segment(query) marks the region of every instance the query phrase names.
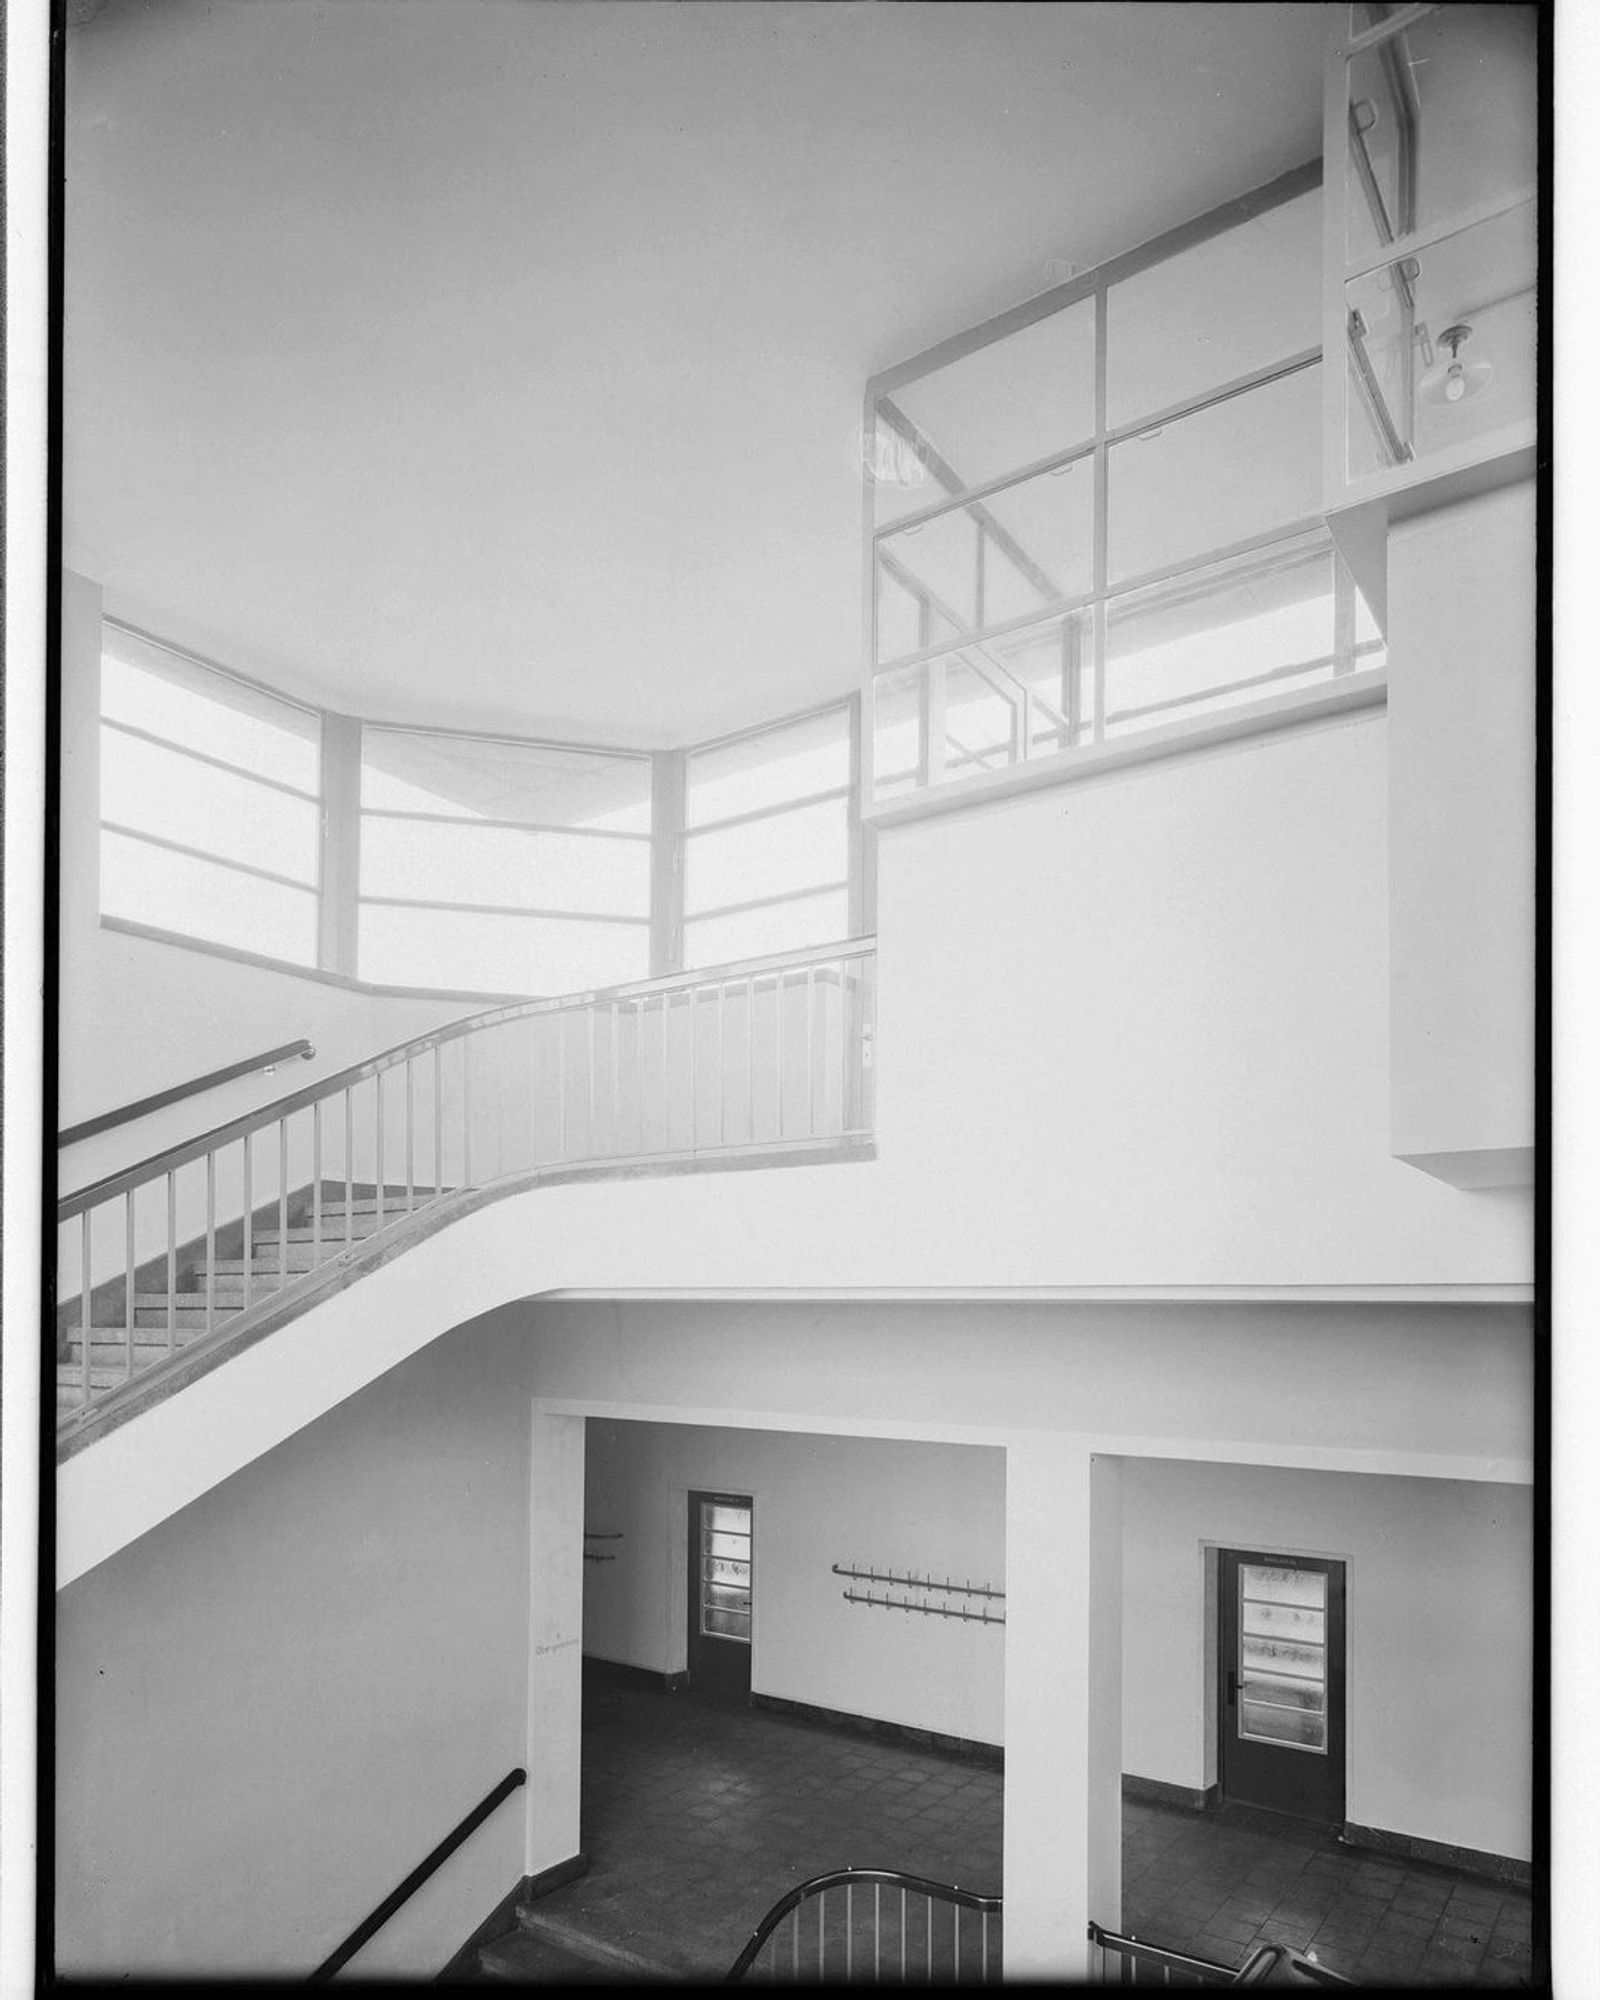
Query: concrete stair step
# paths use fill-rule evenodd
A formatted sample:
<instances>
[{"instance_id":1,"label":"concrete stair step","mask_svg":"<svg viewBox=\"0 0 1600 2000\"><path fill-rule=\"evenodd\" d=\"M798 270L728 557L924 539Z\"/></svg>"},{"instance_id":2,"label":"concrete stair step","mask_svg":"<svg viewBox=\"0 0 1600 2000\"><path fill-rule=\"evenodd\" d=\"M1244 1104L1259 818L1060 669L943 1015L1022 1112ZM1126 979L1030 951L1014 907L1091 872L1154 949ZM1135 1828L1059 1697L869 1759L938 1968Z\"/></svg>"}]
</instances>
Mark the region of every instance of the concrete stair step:
<instances>
[{"instance_id":1,"label":"concrete stair step","mask_svg":"<svg viewBox=\"0 0 1600 2000\"><path fill-rule=\"evenodd\" d=\"M265 1242L258 1239L252 1246L252 1257L248 1265L243 1258L217 1258L214 1267L217 1276L242 1276L248 1267L253 1274L274 1277L285 1268L290 1275L303 1274L331 1260L341 1247L337 1240L325 1242L320 1257L311 1243L289 1243L286 1256L281 1256L276 1239Z\"/></svg>"},{"instance_id":2,"label":"concrete stair step","mask_svg":"<svg viewBox=\"0 0 1600 2000\"><path fill-rule=\"evenodd\" d=\"M195 1280L172 1296L179 1311L204 1311L208 1299L203 1282ZM230 1309L236 1309L238 1295L242 1290L242 1276L215 1279L212 1290L214 1300L220 1305L224 1299L231 1296L234 1302ZM135 1313L154 1310L165 1314L170 1296L164 1292L142 1292L134 1294ZM252 1280L252 1293L276 1288L276 1274L269 1281L259 1276Z\"/></svg>"},{"instance_id":3,"label":"concrete stair step","mask_svg":"<svg viewBox=\"0 0 1600 2000\"><path fill-rule=\"evenodd\" d=\"M113 1365L127 1353L126 1332L118 1328L93 1328L90 1349L92 1365ZM149 1360L164 1357L168 1350L165 1329L143 1329L136 1327L135 1354L141 1366ZM61 1353L73 1364L81 1369L83 1347L81 1338L72 1337L66 1343ZM195 1336L187 1333L177 1328L175 1346L180 1348Z\"/></svg>"},{"instance_id":4,"label":"concrete stair step","mask_svg":"<svg viewBox=\"0 0 1600 2000\"><path fill-rule=\"evenodd\" d=\"M479 1948L479 1963L488 1977L528 1984L593 1984L660 1983L675 1978L670 1969L632 1950L596 1937L568 1919L539 1915L526 1906L519 1910L517 1928Z\"/></svg>"},{"instance_id":5,"label":"concrete stair step","mask_svg":"<svg viewBox=\"0 0 1600 2000\"><path fill-rule=\"evenodd\" d=\"M104 1365L91 1358L90 1380L92 1388L97 1390L115 1388L128 1378L125 1366ZM75 1362L57 1363L58 1401L60 1391L65 1390L75 1394L81 1390L83 1372L81 1360ZM160 1351L164 1356L165 1346Z\"/></svg>"}]
</instances>

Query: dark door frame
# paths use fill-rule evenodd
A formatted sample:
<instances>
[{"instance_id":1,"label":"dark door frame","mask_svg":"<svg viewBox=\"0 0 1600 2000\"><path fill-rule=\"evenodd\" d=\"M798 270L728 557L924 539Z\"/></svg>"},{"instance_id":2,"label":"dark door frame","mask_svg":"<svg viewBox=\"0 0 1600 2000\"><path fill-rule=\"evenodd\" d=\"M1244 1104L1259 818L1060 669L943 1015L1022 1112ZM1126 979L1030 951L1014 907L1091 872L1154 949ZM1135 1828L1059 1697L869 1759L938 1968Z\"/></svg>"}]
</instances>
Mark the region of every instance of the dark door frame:
<instances>
[{"instance_id":1,"label":"dark door frame","mask_svg":"<svg viewBox=\"0 0 1600 2000\"><path fill-rule=\"evenodd\" d=\"M1248 1804L1321 1824L1343 1826L1347 1794L1348 1560L1342 1557L1312 1556L1278 1550L1216 1545L1217 1582L1213 1656L1216 1661L1217 1791L1218 1801ZM1244 1564L1317 1571L1327 1576L1326 1659L1327 1747L1325 1753L1246 1742L1236 1735L1237 1686L1232 1680L1232 1663L1238 1644L1237 1570Z\"/></svg>"},{"instance_id":2,"label":"dark door frame","mask_svg":"<svg viewBox=\"0 0 1600 2000\"><path fill-rule=\"evenodd\" d=\"M689 1489L687 1496L688 1538L686 1573L686 1676L689 1687L705 1692L749 1698L753 1649L753 1589L751 1596L751 1637L743 1640L702 1633L700 1626L701 1595L700 1542L701 1511L704 1506L718 1504L745 1509L749 1513L751 1541L750 1581L754 1581L754 1496L712 1489Z\"/></svg>"}]
</instances>

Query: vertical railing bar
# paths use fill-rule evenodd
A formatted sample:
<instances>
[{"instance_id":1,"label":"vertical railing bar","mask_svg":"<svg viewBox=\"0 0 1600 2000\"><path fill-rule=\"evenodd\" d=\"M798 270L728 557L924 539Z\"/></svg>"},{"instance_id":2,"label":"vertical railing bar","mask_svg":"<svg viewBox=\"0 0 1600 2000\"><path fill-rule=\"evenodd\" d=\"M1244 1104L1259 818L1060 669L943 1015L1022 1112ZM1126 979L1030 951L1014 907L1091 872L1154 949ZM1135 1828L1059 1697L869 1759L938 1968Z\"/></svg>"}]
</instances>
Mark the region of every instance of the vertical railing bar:
<instances>
[{"instance_id":1,"label":"vertical railing bar","mask_svg":"<svg viewBox=\"0 0 1600 2000\"><path fill-rule=\"evenodd\" d=\"M434 1198L441 1198L443 1191L443 1100L442 1077L442 1044L436 1041L433 1046L433 1077L434 1179Z\"/></svg>"},{"instance_id":2,"label":"vertical railing bar","mask_svg":"<svg viewBox=\"0 0 1600 2000\"><path fill-rule=\"evenodd\" d=\"M953 1952L954 1956L953 1979L959 1984L961 1975L960 1924L961 1905L957 1902L953 1906Z\"/></svg>"},{"instance_id":3,"label":"vertical railing bar","mask_svg":"<svg viewBox=\"0 0 1600 2000\"><path fill-rule=\"evenodd\" d=\"M176 1197L175 1170L169 1170L166 1176L167 1200L167 1292L168 1304L167 1325L169 1354L174 1350L176 1343L176 1315L177 1277L176 1254Z\"/></svg>"},{"instance_id":4,"label":"vertical railing bar","mask_svg":"<svg viewBox=\"0 0 1600 2000\"><path fill-rule=\"evenodd\" d=\"M700 988L691 988L688 993L688 1060L687 1064L689 1115L688 1149L691 1155L697 1151L698 1123L698 1087L697 1038Z\"/></svg>"},{"instance_id":5,"label":"vertical railing bar","mask_svg":"<svg viewBox=\"0 0 1600 2000\"><path fill-rule=\"evenodd\" d=\"M755 1143L755 1041L756 979L752 973L747 980L747 1025L746 1048L748 1115L748 1142L752 1147Z\"/></svg>"},{"instance_id":6,"label":"vertical railing bar","mask_svg":"<svg viewBox=\"0 0 1600 2000\"><path fill-rule=\"evenodd\" d=\"M926 1907L926 1942L925 1983L933 1983L933 1899L925 1895L924 1899Z\"/></svg>"},{"instance_id":7,"label":"vertical railing bar","mask_svg":"<svg viewBox=\"0 0 1600 2000\"><path fill-rule=\"evenodd\" d=\"M873 1888L873 1951L874 1983L881 1983L881 1884L875 1882Z\"/></svg>"},{"instance_id":8,"label":"vertical railing bar","mask_svg":"<svg viewBox=\"0 0 1600 2000\"><path fill-rule=\"evenodd\" d=\"M907 1893L902 1885L900 1893L900 1983L906 1983L907 1963L907 1936L908 1926Z\"/></svg>"},{"instance_id":9,"label":"vertical railing bar","mask_svg":"<svg viewBox=\"0 0 1600 2000\"><path fill-rule=\"evenodd\" d=\"M981 1913L980 1930L980 1983L988 1983L988 1945L989 1913L985 1910Z\"/></svg>"},{"instance_id":10,"label":"vertical railing bar","mask_svg":"<svg viewBox=\"0 0 1600 2000\"><path fill-rule=\"evenodd\" d=\"M564 1160L567 1153L566 1110L566 1040L567 1011L563 1006L557 1013L557 1159Z\"/></svg>"},{"instance_id":11,"label":"vertical railing bar","mask_svg":"<svg viewBox=\"0 0 1600 2000\"><path fill-rule=\"evenodd\" d=\"M312 1257L313 1268L319 1267L321 1260L322 1218L322 1121L323 1101L319 1099L312 1104L312 1222L313 1234Z\"/></svg>"},{"instance_id":12,"label":"vertical railing bar","mask_svg":"<svg viewBox=\"0 0 1600 2000\"><path fill-rule=\"evenodd\" d=\"M408 1055L405 1061L404 1077L405 1087L406 1175L406 1211L408 1215L414 1213L415 1207L414 1105L414 1089L413 1058Z\"/></svg>"},{"instance_id":13,"label":"vertical railing bar","mask_svg":"<svg viewBox=\"0 0 1600 2000\"><path fill-rule=\"evenodd\" d=\"M846 1933L845 1976L847 1984L852 1977L853 1963L853 1884L846 1883Z\"/></svg>"},{"instance_id":14,"label":"vertical railing bar","mask_svg":"<svg viewBox=\"0 0 1600 2000\"><path fill-rule=\"evenodd\" d=\"M670 1093L670 1014L671 994L664 991L661 1000L662 1024L662 1069L663 1151L670 1151L672 1142L671 1100Z\"/></svg>"},{"instance_id":15,"label":"vertical railing bar","mask_svg":"<svg viewBox=\"0 0 1600 2000\"><path fill-rule=\"evenodd\" d=\"M775 1017L774 1039L775 1057L775 1119L774 1140L781 1143L784 1135L784 1091L783 1087L784 1057L783 1011L784 975L781 970L776 973L774 983Z\"/></svg>"},{"instance_id":16,"label":"vertical railing bar","mask_svg":"<svg viewBox=\"0 0 1600 2000\"><path fill-rule=\"evenodd\" d=\"M81 1220L81 1251L83 1266L82 1299L81 1303L82 1377L83 1405L86 1411L90 1404L92 1388L91 1371L92 1319L92 1264L91 1209L85 1208Z\"/></svg>"},{"instance_id":17,"label":"vertical railing bar","mask_svg":"<svg viewBox=\"0 0 1600 2000\"><path fill-rule=\"evenodd\" d=\"M468 1187L472 1186L471 1156L471 1034L465 1034L460 1039L462 1055L462 1113L463 1135L463 1186Z\"/></svg>"},{"instance_id":18,"label":"vertical railing bar","mask_svg":"<svg viewBox=\"0 0 1600 2000\"><path fill-rule=\"evenodd\" d=\"M627 1006L634 1017L634 1152L644 1152L644 1001L631 999Z\"/></svg>"},{"instance_id":19,"label":"vertical railing bar","mask_svg":"<svg viewBox=\"0 0 1600 2000\"><path fill-rule=\"evenodd\" d=\"M252 1137L247 1131L242 1138L243 1250L242 1294L243 1310L248 1311L251 1302L253 1257L254 1251L253 1222Z\"/></svg>"},{"instance_id":20,"label":"vertical railing bar","mask_svg":"<svg viewBox=\"0 0 1600 2000\"><path fill-rule=\"evenodd\" d=\"M214 1150L207 1150L206 1162L206 1332L213 1331L215 1323L215 1276L216 1155Z\"/></svg>"},{"instance_id":21,"label":"vertical railing bar","mask_svg":"<svg viewBox=\"0 0 1600 2000\"><path fill-rule=\"evenodd\" d=\"M827 1890L818 1893L818 1954L817 1977L819 1983L824 1983L826 1976L826 1945L825 1908L827 1897Z\"/></svg>"},{"instance_id":22,"label":"vertical railing bar","mask_svg":"<svg viewBox=\"0 0 1600 2000\"><path fill-rule=\"evenodd\" d=\"M346 1086L344 1093L344 1137L346 1193L344 1237L347 1249L353 1241L354 1171L353 1156L354 1128L353 1101L353 1086Z\"/></svg>"},{"instance_id":23,"label":"vertical railing bar","mask_svg":"<svg viewBox=\"0 0 1600 2000\"><path fill-rule=\"evenodd\" d=\"M620 1045L617 1002L613 1000L608 1004L610 1081L611 1085L611 1102L608 1137L614 1155L621 1156L620 1083Z\"/></svg>"},{"instance_id":24,"label":"vertical railing bar","mask_svg":"<svg viewBox=\"0 0 1600 2000\"><path fill-rule=\"evenodd\" d=\"M135 1190L129 1189L124 1198L125 1212L125 1276L124 1281L126 1369L130 1381L134 1371L134 1332L136 1312L134 1302L136 1286L135 1271Z\"/></svg>"},{"instance_id":25,"label":"vertical railing bar","mask_svg":"<svg viewBox=\"0 0 1600 2000\"><path fill-rule=\"evenodd\" d=\"M803 1013L805 1057L804 1070L805 1079L806 1131L808 1136L815 1136L816 1130L814 1058L813 1046L815 1008L816 1004L815 967L807 966L805 974L804 1002Z\"/></svg>"},{"instance_id":26,"label":"vertical railing bar","mask_svg":"<svg viewBox=\"0 0 1600 2000\"><path fill-rule=\"evenodd\" d=\"M798 1905L791 1914L790 1924L791 1934L791 1968L794 1981L798 1984L800 1959L799 1952L800 1924L800 1909Z\"/></svg>"},{"instance_id":27,"label":"vertical railing bar","mask_svg":"<svg viewBox=\"0 0 1600 2000\"><path fill-rule=\"evenodd\" d=\"M280 1290L288 1285L288 1217L287 1194L288 1159L288 1118L284 1116L278 1119L279 1137L279 1212L280 1234L279 1283Z\"/></svg>"},{"instance_id":28,"label":"vertical railing bar","mask_svg":"<svg viewBox=\"0 0 1600 2000\"><path fill-rule=\"evenodd\" d=\"M596 1081L597 1057L596 1006L592 1000L587 1006L588 1030L588 1110L587 1153L589 1158L598 1158L600 1153L596 1131Z\"/></svg>"},{"instance_id":29,"label":"vertical railing bar","mask_svg":"<svg viewBox=\"0 0 1600 2000\"><path fill-rule=\"evenodd\" d=\"M375 1161L375 1228L381 1230L384 1222L386 1169L385 1164L384 1071L378 1070L373 1077L375 1096L374 1119Z\"/></svg>"},{"instance_id":30,"label":"vertical railing bar","mask_svg":"<svg viewBox=\"0 0 1600 2000\"><path fill-rule=\"evenodd\" d=\"M717 1138L719 1147L726 1143L726 1110L727 1088L726 1059L726 980L718 980L717 985L717 1057L716 1066L718 1115Z\"/></svg>"}]
</instances>

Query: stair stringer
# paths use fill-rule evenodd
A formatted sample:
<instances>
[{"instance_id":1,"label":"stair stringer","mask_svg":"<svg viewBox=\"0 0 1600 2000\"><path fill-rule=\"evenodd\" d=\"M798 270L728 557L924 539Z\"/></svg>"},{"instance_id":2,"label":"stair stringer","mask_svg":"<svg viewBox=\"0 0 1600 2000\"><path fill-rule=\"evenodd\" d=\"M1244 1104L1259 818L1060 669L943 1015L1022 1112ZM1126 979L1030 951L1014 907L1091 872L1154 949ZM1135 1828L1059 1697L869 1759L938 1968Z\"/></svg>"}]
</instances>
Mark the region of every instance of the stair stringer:
<instances>
[{"instance_id":1,"label":"stair stringer","mask_svg":"<svg viewBox=\"0 0 1600 2000\"><path fill-rule=\"evenodd\" d=\"M459 1215L301 1311L113 1428L86 1440L56 1468L56 1588L74 1581L442 1335L496 1308L561 1290L615 1291L633 1296L690 1291L811 1293L873 1284L868 1247L877 1237L861 1175L836 1171L841 1161L870 1162L871 1154L855 1151L824 1163L753 1173L694 1173L525 1187ZM866 1184L883 1192L878 1172Z\"/></svg>"}]
</instances>

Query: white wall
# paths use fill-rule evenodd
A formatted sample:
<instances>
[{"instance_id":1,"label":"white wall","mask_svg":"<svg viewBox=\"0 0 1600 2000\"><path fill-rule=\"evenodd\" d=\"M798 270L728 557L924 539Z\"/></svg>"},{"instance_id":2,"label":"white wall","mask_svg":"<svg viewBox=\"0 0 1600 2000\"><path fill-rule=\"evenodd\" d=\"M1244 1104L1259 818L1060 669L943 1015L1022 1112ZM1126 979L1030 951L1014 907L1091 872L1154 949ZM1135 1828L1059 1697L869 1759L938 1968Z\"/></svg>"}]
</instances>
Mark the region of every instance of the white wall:
<instances>
[{"instance_id":1,"label":"white wall","mask_svg":"<svg viewBox=\"0 0 1600 2000\"><path fill-rule=\"evenodd\" d=\"M682 1670L686 1659L687 1493L693 1489L749 1493L754 1503L752 1689L762 1693L977 1741L999 1743L1003 1734L1004 1628L850 1604L842 1593L869 1588L834 1575L832 1563L1004 1587L1004 1454L983 1448L594 1420L588 1425L586 1524L622 1534L621 1542L593 1541L591 1552L616 1558L585 1565L585 1652L662 1673ZM937 1596L930 1601L980 1609L985 1600ZM874 1594L928 1599L928 1594L873 1586Z\"/></svg>"},{"instance_id":2,"label":"white wall","mask_svg":"<svg viewBox=\"0 0 1600 2000\"><path fill-rule=\"evenodd\" d=\"M1535 757L1535 498L1531 482L1402 524L1390 537L1390 1013L1393 1151L1465 1185L1531 1179L1533 1140Z\"/></svg>"},{"instance_id":3,"label":"white wall","mask_svg":"<svg viewBox=\"0 0 1600 2000\"><path fill-rule=\"evenodd\" d=\"M64 1592L58 1600L57 1827L59 1968L68 1975L307 1974L504 1774L527 1760L529 1404L506 1391L519 1366L514 1335L468 1331L413 1358ZM523 1874L525 1811L514 1794L354 1961L351 1971L432 1976Z\"/></svg>"},{"instance_id":4,"label":"white wall","mask_svg":"<svg viewBox=\"0 0 1600 2000\"><path fill-rule=\"evenodd\" d=\"M1528 1192L1461 1193L1390 1157L1388 727L1381 710L1140 766L883 832L879 837L878 1137L882 1162L871 1176L793 1178L784 1189L785 1223L703 1231L695 1276L700 1284L1125 1285L1527 1284L1532 1264ZM99 931L78 895L63 938L63 1115L73 1119L237 1053L246 1027L255 1046L306 1031L341 1062L464 1009L452 1003L381 1002ZM1416 647L1449 641L1448 605L1429 599L1409 624ZM1488 942L1515 984L1524 943L1508 934ZM91 706L67 689L63 705L86 729ZM1409 791L1426 802L1435 776L1425 761ZM1484 554L1485 590L1502 577L1503 553ZM748 1211L768 1204L749 1187L727 1198Z\"/></svg>"},{"instance_id":5,"label":"white wall","mask_svg":"<svg viewBox=\"0 0 1600 2000\"><path fill-rule=\"evenodd\" d=\"M1533 1612L1531 1491L1525 1487L1139 1460L1124 1465L1124 1769L1196 1789L1216 1781L1216 1751L1206 1664L1216 1639L1205 1615L1204 1552L1207 1545L1341 1557L1347 1568L1347 1818L1355 1823L1525 1860L1530 1855Z\"/></svg>"}]
</instances>

